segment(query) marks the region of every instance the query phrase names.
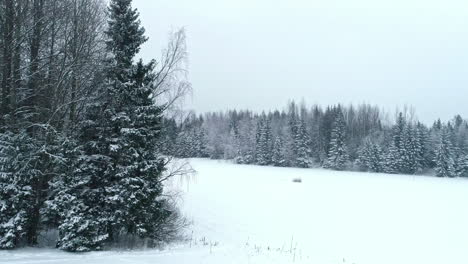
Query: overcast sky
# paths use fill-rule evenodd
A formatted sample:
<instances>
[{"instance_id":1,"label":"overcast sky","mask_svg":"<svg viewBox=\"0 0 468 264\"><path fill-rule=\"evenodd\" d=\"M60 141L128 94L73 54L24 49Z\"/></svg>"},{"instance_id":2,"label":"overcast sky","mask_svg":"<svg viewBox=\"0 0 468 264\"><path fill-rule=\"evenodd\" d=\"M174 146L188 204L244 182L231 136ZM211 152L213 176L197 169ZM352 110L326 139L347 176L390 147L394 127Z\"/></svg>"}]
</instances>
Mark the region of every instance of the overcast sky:
<instances>
[{"instance_id":1,"label":"overcast sky","mask_svg":"<svg viewBox=\"0 0 468 264\"><path fill-rule=\"evenodd\" d=\"M407 104L414 106L420 119L428 123L439 117L448 119L458 112L468 119L468 0L238 0L134 0L134 5L139 9L142 22L150 39L145 45L141 54L145 58L158 58L171 28L186 27L190 65L190 79L194 87L193 99L189 99L190 107L200 112L222 110L230 108L246 108L257 110L283 108L289 99L304 100L309 104L361 103L366 102L379 105L389 110Z\"/></svg>"}]
</instances>

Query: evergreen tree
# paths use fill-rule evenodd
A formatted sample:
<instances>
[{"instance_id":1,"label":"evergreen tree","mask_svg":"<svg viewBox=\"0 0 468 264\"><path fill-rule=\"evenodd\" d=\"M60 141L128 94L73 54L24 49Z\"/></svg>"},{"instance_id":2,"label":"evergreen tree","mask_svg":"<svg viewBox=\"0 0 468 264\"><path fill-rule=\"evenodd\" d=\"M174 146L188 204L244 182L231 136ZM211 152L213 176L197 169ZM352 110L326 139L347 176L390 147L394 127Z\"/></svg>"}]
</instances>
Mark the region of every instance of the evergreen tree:
<instances>
[{"instance_id":1,"label":"evergreen tree","mask_svg":"<svg viewBox=\"0 0 468 264\"><path fill-rule=\"evenodd\" d=\"M426 127L422 124L419 121L416 127L416 135L418 144L417 153L418 165L421 167L418 169L423 169L428 167L430 163L431 160L430 155L428 149L428 131Z\"/></svg>"},{"instance_id":2,"label":"evergreen tree","mask_svg":"<svg viewBox=\"0 0 468 264\"><path fill-rule=\"evenodd\" d=\"M263 121L264 121L263 119L259 119L258 121L257 119L255 134L255 159L256 163L259 163L260 158L261 160L262 148L261 150L262 142L262 135L263 131L262 131L264 126Z\"/></svg>"},{"instance_id":3,"label":"evergreen tree","mask_svg":"<svg viewBox=\"0 0 468 264\"><path fill-rule=\"evenodd\" d=\"M404 117L402 112L400 112L397 118L397 120L396 124L393 128L393 142L396 148L400 150L402 147L403 141L403 137L407 123L405 117Z\"/></svg>"},{"instance_id":4,"label":"evergreen tree","mask_svg":"<svg viewBox=\"0 0 468 264\"><path fill-rule=\"evenodd\" d=\"M387 153L386 158L386 171L389 173L402 173L407 172L408 168L411 167L410 162L410 156L411 154L408 148L410 144L410 132L406 120L401 112L400 112L397 118L396 124L394 125L392 130L393 136L392 141Z\"/></svg>"},{"instance_id":5,"label":"evergreen tree","mask_svg":"<svg viewBox=\"0 0 468 264\"><path fill-rule=\"evenodd\" d=\"M386 154L385 157L385 164L384 171L387 173L396 174L400 172L400 166L399 162L400 160L400 154L398 149L395 145L393 141L388 149Z\"/></svg>"},{"instance_id":6,"label":"evergreen tree","mask_svg":"<svg viewBox=\"0 0 468 264\"><path fill-rule=\"evenodd\" d=\"M256 153L257 163L260 165L270 165L272 162L272 149L273 145L272 138L272 133L269 118L263 115L258 123L257 130Z\"/></svg>"},{"instance_id":7,"label":"evergreen tree","mask_svg":"<svg viewBox=\"0 0 468 264\"><path fill-rule=\"evenodd\" d=\"M33 221L32 206L35 197L31 184L37 179L39 172L35 170L32 163L26 161L36 159L33 154L36 148L34 143L25 131L19 131L18 135L8 132L0 134L0 249L11 249L16 247L19 242L25 238L29 223Z\"/></svg>"},{"instance_id":8,"label":"evergreen tree","mask_svg":"<svg viewBox=\"0 0 468 264\"><path fill-rule=\"evenodd\" d=\"M457 177L468 177L468 155L464 154L463 154L459 156L456 163L456 170L455 172Z\"/></svg>"},{"instance_id":9,"label":"evergreen tree","mask_svg":"<svg viewBox=\"0 0 468 264\"><path fill-rule=\"evenodd\" d=\"M400 135L394 135L399 138L399 144L397 140L395 143L398 147L399 155L398 161L399 165L399 171L397 172L402 173L409 174L412 166L412 154L411 144L412 146L411 139L411 129L409 125L405 124L403 126L403 130Z\"/></svg>"},{"instance_id":10,"label":"evergreen tree","mask_svg":"<svg viewBox=\"0 0 468 264\"><path fill-rule=\"evenodd\" d=\"M176 149L175 153L177 157L184 158L196 157L196 140L194 130L186 127L182 129L181 133L178 135L177 140Z\"/></svg>"},{"instance_id":11,"label":"evergreen tree","mask_svg":"<svg viewBox=\"0 0 468 264\"><path fill-rule=\"evenodd\" d=\"M313 158L315 162L320 163L322 160L322 149L320 139L320 130L318 125L317 122L314 122L311 128L310 135L310 143L311 157Z\"/></svg>"},{"instance_id":12,"label":"evergreen tree","mask_svg":"<svg viewBox=\"0 0 468 264\"><path fill-rule=\"evenodd\" d=\"M74 165L84 172L74 171L69 174L65 174L54 181L53 186L58 192L52 201L47 204L49 214L56 214L59 223L58 227L59 235L59 240L56 246L63 250L77 252L84 252L92 250L101 250L105 241L110 237L105 227L109 224L105 216L106 216L102 211L105 207L103 199L106 199L104 187L98 178L85 172L93 169L84 169L85 164L90 161L87 156L75 156L79 158ZM77 166L81 164L81 168Z\"/></svg>"},{"instance_id":13,"label":"evergreen tree","mask_svg":"<svg viewBox=\"0 0 468 264\"><path fill-rule=\"evenodd\" d=\"M194 141L195 141L193 146L194 148L194 157L199 157L204 158L208 157L207 145L206 140L206 134L203 128L199 127L201 128L197 128L194 132Z\"/></svg>"},{"instance_id":14,"label":"evergreen tree","mask_svg":"<svg viewBox=\"0 0 468 264\"><path fill-rule=\"evenodd\" d=\"M282 167L286 165L286 160L284 159L283 148L283 143L280 137L277 136L275 139L273 146L272 163L275 166Z\"/></svg>"},{"instance_id":15,"label":"evergreen tree","mask_svg":"<svg viewBox=\"0 0 468 264\"><path fill-rule=\"evenodd\" d=\"M179 133L177 124L176 123L174 119L165 118L164 120L163 118L163 123L162 127L160 144L161 152L167 155L177 156L176 153L176 149L177 137Z\"/></svg>"},{"instance_id":16,"label":"evergreen tree","mask_svg":"<svg viewBox=\"0 0 468 264\"><path fill-rule=\"evenodd\" d=\"M383 155L382 151L379 145L376 144L369 140L366 140L363 145L358 152L359 156L357 162L361 169L372 172L382 172L384 166L383 161L384 163Z\"/></svg>"},{"instance_id":17,"label":"evergreen tree","mask_svg":"<svg viewBox=\"0 0 468 264\"><path fill-rule=\"evenodd\" d=\"M290 103L286 119L285 135L284 142L283 142L286 150L286 154L285 158L290 166L297 166L296 160L298 155L297 150L297 140L299 136L298 133L298 125L299 119L297 115L297 108L295 103Z\"/></svg>"},{"instance_id":18,"label":"evergreen tree","mask_svg":"<svg viewBox=\"0 0 468 264\"><path fill-rule=\"evenodd\" d=\"M436 175L439 177L455 177L456 173L454 167L454 161L452 151L452 144L450 140L449 131L448 133L448 128L444 128L440 138L440 142L436 151L435 164L436 162Z\"/></svg>"},{"instance_id":19,"label":"evergreen tree","mask_svg":"<svg viewBox=\"0 0 468 264\"><path fill-rule=\"evenodd\" d=\"M298 121L296 128L296 132L294 140L295 157L294 164L298 167L303 168L307 168L311 166L311 161L310 156L311 152L310 147L310 139L307 132L305 123L304 118Z\"/></svg>"},{"instance_id":20,"label":"evergreen tree","mask_svg":"<svg viewBox=\"0 0 468 264\"><path fill-rule=\"evenodd\" d=\"M389 173L398 173L413 174L422 170L424 162L425 148L425 141L426 141L422 125L420 124L414 126L407 122L402 113L400 113L397 119L397 121L393 129L393 136L391 144L387 152L386 159L386 171Z\"/></svg>"},{"instance_id":21,"label":"evergreen tree","mask_svg":"<svg viewBox=\"0 0 468 264\"><path fill-rule=\"evenodd\" d=\"M15 248L19 242L32 246L36 245L38 241L38 235L41 230L41 215L45 201L52 190L49 186L49 181L55 175L62 175L65 171L60 164L66 163L61 151L64 140L59 134L45 130L40 138L37 134L34 138L26 129L12 127L12 131L0 133L0 248Z\"/></svg>"},{"instance_id":22,"label":"evergreen tree","mask_svg":"<svg viewBox=\"0 0 468 264\"><path fill-rule=\"evenodd\" d=\"M401 137L400 151L400 156L399 160L400 164L400 172L408 174L413 174L421 169L421 158L419 157L421 145L416 131L410 124L406 124L404 127L402 136Z\"/></svg>"},{"instance_id":23,"label":"evergreen tree","mask_svg":"<svg viewBox=\"0 0 468 264\"><path fill-rule=\"evenodd\" d=\"M344 170L348 161L348 156L346 142L346 126L342 112L340 109L336 116L331 135L330 148L328 155L328 159L326 163L326 167L336 170Z\"/></svg>"},{"instance_id":24,"label":"evergreen tree","mask_svg":"<svg viewBox=\"0 0 468 264\"><path fill-rule=\"evenodd\" d=\"M231 129L230 134L230 138L231 136L233 143L234 141L235 156L234 161L239 164L244 164L246 163L244 159L245 154L243 151L242 141L238 129L234 130L235 129Z\"/></svg>"},{"instance_id":25,"label":"evergreen tree","mask_svg":"<svg viewBox=\"0 0 468 264\"><path fill-rule=\"evenodd\" d=\"M134 235L144 238L158 239L158 226L171 214L163 206L161 176L164 170L164 160L158 156L158 142L160 135L162 120L162 108L155 105L153 95L155 77L153 73L155 62L144 65L141 60L134 65L133 59L146 39L136 11L131 6L131 0L111 0L110 5L106 47L111 56L108 60L106 74L106 85L99 98L88 108L87 115L80 132L81 152L72 179L68 181L65 197L72 202L71 208L66 213L60 228L60 240L58 244L61 249L72 251L84 251L100 249L104 241L112 241L122 234Z\"/></svg>"},{"instance_id":26,"label":"evergreen tree","mask_svg":"<svg viewBox=\"0 0 468 264\"><path fill-rule=\"evenodd\" d=\"M443 127L442 123L440 119L438 119L438 120L434 122L433 127L434 130L441 130Z\"/></svg>"}]
</instances>

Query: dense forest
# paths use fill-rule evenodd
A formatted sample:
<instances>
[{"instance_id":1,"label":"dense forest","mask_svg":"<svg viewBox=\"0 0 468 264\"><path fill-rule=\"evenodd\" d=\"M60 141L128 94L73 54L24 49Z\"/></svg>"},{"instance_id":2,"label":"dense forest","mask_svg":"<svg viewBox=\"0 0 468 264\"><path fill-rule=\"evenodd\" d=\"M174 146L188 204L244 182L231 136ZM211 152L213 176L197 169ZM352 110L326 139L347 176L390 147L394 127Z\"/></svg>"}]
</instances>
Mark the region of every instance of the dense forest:
<instances>
[{"instance_id":1,"label":"dense forest","mask_svg":"<svg viewBox=\"0 0 468 264\"><path fill-rule=\"evenodd\" d=\"M141 46L147 39L140 24L138 12L132 8L130 0L0 0L0 99L0 249L10 249L25 245L32 246L39 244L42 233L48 230L57 230L56 247L69 251L82 251L97 250L125 239L143 239L151 245L174 237L177 227L177 211L164 194L163 182L178 171L166 170L169 159L161 154L161 131L163 118L191 86L185 79L185 64L186 54L184 29L170 35L169 42L159 59L146 63L136 58Z\"/></svg>"},{"instance_id":2,"label":"dense forest","mask_svg":"<svg viewBox=\"0 0 468 264\"><path fill-rule=\"evenodd\" d=\"M391 116L378 107L366 104L346 107L342 105L331 106L324 108L316 105L309 108L302 104L291 102L285 110L258 114L251 111L228 111L197 116L192 112L181 120L166 119L165 144L164 149L167 153L180 157L209 157L215 159L231 159L240 164L251 164L306 168L319 166L336 170L353 170L402 174L435 174L440 177L468 177L468 122L458 115L447 123L437 120L430 127L418 121L412 108L406 108Z\"/></svg>"}]
</instances>

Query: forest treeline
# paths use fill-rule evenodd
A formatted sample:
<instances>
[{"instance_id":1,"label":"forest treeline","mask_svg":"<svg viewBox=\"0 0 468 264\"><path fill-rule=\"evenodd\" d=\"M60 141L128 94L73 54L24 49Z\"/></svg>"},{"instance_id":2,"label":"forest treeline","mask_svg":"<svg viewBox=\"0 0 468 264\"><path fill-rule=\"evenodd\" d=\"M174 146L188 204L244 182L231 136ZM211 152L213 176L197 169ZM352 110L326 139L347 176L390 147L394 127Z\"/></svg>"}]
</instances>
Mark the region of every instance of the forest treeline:
<instances>
[{"instance_id":1,"label":"forest treeline","mask_svg":"<svg viewBox=\"0 0 468 264\"><path fill-rule=\"evenodd\" d=\"M0 245L0 249L9 249L24 245L33 246L40 242L42 233L48 230L58 230L57 247L69 251L82 251L97 250L127 238L142 239L151 244L170 239L177 231L177 211L163 191L163 181L178 171L167 171L168 158L161 155L161 130L164 116L191 86L185 79L185 34L182 29L170 35L169 42L159 59L146 63L135 58L146 38L136 10L132 8L130 0L0 0Z\"/></svg>"},{"instance_id":2,"label":"forest treeline","mask_svg":"<svg viewBox=\"0 0 468 264\"><path fill-rule=\"evenodd\" d=\"M304 105L291 102L286 109L257 114L251 111L230 111L204 114L198 116L192 112L182 120L166 119L165 144L164 148L165 152L178 157L207 157L215 159L231 159L240 164L251 164L306 168L313 167L322 167L337 170L353 170L402 174L435 174L440 177L468 177L468 122L458 115L447 123L437 120L429 127L416 119L414 111L408 108L398 112L391 118L378 107L367 104L352 106L335 105L323 108L317 105L308 108Z\"/></svg>"}]
</instances>

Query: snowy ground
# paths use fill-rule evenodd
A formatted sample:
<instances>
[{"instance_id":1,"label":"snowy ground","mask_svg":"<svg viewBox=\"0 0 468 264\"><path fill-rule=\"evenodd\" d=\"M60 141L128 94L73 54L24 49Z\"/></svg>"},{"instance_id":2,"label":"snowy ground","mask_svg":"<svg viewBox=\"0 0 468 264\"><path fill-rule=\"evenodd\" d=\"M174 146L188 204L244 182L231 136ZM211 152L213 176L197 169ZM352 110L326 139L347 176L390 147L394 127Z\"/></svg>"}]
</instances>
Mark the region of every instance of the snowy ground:
<instances>
[{"instance_id":1,"label":"snowy ground","mask_svg":"<svg viewBox=\"0 0 468 264\"><path fill-rule=\"evenodd\" d=\"M224 161L192 160L192 164L199 174L189 182L185 181L178 185L184 192L183 211L193 223L188 233L192 241L171 246L164 250L112 251L82 254L70 254L54 250L34 249L24 249L13 251L0 251L0 263L84 263L88 264L151 263L165 264L184 263L198 264L247 263L306 263L333 264L344 263L367 264L447 264L468 263L468 179L442 179L433 177L374 174L329 171L318 169L297 169L234 165ZM301 178L303 183L293 183L293 178Z\"/></svg>"}]
</instances>

